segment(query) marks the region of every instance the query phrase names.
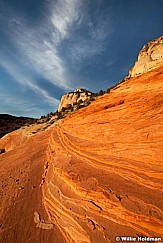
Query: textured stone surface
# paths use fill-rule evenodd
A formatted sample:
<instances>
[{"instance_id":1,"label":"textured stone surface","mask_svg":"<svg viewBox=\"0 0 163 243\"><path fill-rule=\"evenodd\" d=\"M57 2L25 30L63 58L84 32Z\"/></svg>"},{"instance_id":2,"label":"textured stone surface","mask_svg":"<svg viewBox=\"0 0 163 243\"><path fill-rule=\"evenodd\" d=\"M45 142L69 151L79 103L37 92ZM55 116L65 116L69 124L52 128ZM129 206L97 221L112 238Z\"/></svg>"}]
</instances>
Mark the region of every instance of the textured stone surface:
<instances>
[{"instance_id":1,"label":"textured stone surface","mask_svg":"<svg viewBox=\"0 0 163 243\"><path fill-rule=\"evenodd\" d=\"M140 52L138 56L138 59L135 64L133 68L130 69L129 73L129 77L134 77L149 71L163 64L163 36L160 37L152 41L145 45L144 46L142 50Z\"/></svg>"},{"instance_id":2,"label":"textured stone surface","mask_svg":"<svg viewBox=\"0 0 163 243\"><path fill-rule=\"evenodd\" d=\"M75 91L71 92L68 93L62 96L61 101L58 108L58 112L62 111L62 108L67 108L70 104L73 107L75 103L84 102L89 101L92 95L92 93L91 92L84 89L76 89Z\"/></svg>"},{"instance_id":3,"label":"textured stone surface","mask_svg":"<svg viewBox=\"0 0 163 243\"><path fill-rule=\"evenodd\" d=\"M135 237L139 235L152 236L163 236L163 176L162 172L163 152L163 91L162 87L163 75L163 66L136 78L131 79L119 85L108 94L100 97L89 106L74 113L62 120L57 126L29 137L21 130L10 134L9 145L7 145L7 140L1 139L0 145L11 147L7 152L0 155L0 209L0 243L16 242L49 243L73 242L110 243L115 242L115 236L127 235Z\"/></svg>"}]
</instances>

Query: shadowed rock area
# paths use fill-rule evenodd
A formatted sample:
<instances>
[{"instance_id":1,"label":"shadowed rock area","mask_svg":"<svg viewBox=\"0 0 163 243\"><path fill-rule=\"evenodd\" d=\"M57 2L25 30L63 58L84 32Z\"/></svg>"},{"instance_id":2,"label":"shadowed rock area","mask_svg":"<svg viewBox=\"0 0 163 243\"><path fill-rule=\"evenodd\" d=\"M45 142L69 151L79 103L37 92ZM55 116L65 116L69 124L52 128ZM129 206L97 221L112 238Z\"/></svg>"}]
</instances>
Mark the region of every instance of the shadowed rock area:
<instances>
[{"instance_id":1,"label":"shadowed rock area","mask_svg":"<svg viewBox=\"0 0 163 243\"><path fill-rule=\"evenodd\" d=\"M27 136L26 131L21 129L7 135L0 140L0 147L6 149L5 153L0 154L0 230L0 242L4 243L13 242L54 243L69 242L89 242L96 243L115 242L115 237L126 235L135 237L140 236L163 237L163 176L162 172L163 152L163 90L162 86L163 76L163 66L160 67L138 77L133 78L120 84L109 93L99 97L88 106L64 118L59 124L32 136Z\"/></svg>"},{"instance_id":2,"label":"shadowed rock area","mask_svg":"<svg viewBox=\"0 0 163 243\"><path fill-rule=\"evenodd\" d=\"M12 131L16 130L25 125L29 125L35 123L36 121L36 119L25 117L17 117L6 114L0 114L0 138L2 137L8 133L12 132Z\"/></svg>"}]
</instances>

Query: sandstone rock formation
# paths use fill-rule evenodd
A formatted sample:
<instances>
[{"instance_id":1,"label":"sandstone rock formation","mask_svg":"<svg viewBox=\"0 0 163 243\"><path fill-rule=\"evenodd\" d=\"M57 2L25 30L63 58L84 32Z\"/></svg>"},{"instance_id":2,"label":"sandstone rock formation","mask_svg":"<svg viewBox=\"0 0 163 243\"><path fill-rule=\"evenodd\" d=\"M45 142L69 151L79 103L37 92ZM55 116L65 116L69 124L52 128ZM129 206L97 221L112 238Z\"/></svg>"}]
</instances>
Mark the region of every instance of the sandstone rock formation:
<instances>
[{"instance_id":1,"label":"sandstone rock formation","mask_svg":"<svg viewBox=\"0 0 163 243\"><path fill-rule=\"evenodd\" d=\"M75 91L71 92L68 93L62 96L61 101L58 108L58 112L61 112L62 110L62 108L74 107L78 104L80 103L81 105L86 106L89 102L93 94L92 92L88 91L85 89L76 89Z\"/></svg>"},{"instance_id":2,"label":"sandstone rock formation","mask_svg":"<svg viewBox=\"0 0 163 243\"><path fill-rule=\"evenodd\" d=\"M130 69L129 73L129 77L134 77L149 71L152 70L152 69L162 65L163 63L163 36L160 37L146 44L140 52L138 56L138 59L133 67L133 68Z\"/></svg>"},{"instance_id":3,"label":"sandstone rock formation","mask_svg":"<svg viewBox=\"0 0 163 243\"><path fill-rule=\"evenodd\" d=\"M120 84L108 94L102 96L88 106L68 116L57 125L32 136L27 137L23 130L18 130L7 135L0 140L0 146L7 150L0 155L0 242L5 243L13 242L49 243L53 242L58 243L72 242L79 243L87 242L95 243L116 242L114 237L126 235L136 237L140 236L163 237L163 165L163 139L163 92L162 88L163 74L163 65L147 73Z\"/></svg>"}]
</instances>

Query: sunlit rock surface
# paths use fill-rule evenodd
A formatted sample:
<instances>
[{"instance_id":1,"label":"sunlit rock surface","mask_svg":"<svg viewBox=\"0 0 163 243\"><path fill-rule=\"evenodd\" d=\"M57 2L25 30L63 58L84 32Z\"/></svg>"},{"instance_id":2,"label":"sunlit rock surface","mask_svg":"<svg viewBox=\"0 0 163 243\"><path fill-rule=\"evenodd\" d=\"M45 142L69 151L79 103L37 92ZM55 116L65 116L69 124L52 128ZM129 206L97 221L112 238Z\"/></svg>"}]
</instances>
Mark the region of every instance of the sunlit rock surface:
<instances>
[{"instance_id":1,"label":"sunlit rock surface","mask_svg":"<svg viewBox=\"0 0 163 243\"><path fill-rule=\"evenodd\" d=\"M73 108L76 104L82 103L86 105L86 103L90 101L90 100L93 95L93 93L89 91L88 91L85 89L79 89L81 88L77 89L72 92L66 93L66 94L62 96L58 109L58 112L61 112L63 108L68 108L69 106Z\"/></svg>"},{"instance_id":2,"label":"sunlit rock surface","mask_svg":"<svg viewBox=\"0 0 163 243\"><path fill-rule=\"evenodd\" d=\"M155 68L160 66L163 65L163 36L160 37L146 44L140 52L138 56L138 59L133 67L133 68L130 69L129 73L129 77L134 77L147 72Z\"/></svg>"},{"instance_id":3,"label":"sunlit rock surface","mask_svg":"<svg viewBox=\"0 0 163 243\"><path fill-rule=\"evenodd\" d=\"M124 235L135 236L163 236L163 165L163 91L162 87L163 77L163 66L120 84L109 93L99 98L90 105L68 116L55 126L32 136L28 136L24 131L17 131L7 135L0 140L0 147L8 147L8 151L0 155L0 209L0 242L6 243L13 242L51 243L72 242L91 242L96 243L115 242L115 237ZM11 136L7 145L7 136Z\"/></svg>"}]
</instances>

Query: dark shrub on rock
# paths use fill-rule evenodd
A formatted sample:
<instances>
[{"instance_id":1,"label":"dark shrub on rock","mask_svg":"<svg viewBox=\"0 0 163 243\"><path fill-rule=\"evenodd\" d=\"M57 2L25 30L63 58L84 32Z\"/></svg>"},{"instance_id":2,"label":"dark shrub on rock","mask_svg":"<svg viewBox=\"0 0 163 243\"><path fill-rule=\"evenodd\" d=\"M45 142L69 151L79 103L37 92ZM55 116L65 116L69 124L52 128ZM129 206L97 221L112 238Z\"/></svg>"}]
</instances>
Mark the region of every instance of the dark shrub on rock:
<instances>
[{"instance_id":1,"label":"dark shrub on rock","mask_svg":"<svg viewBox=\"0 0 163 243\"><path fill-rule=\"evenodd\" d=\"M0 154L1 154L5 153L5 149L3 148L1 149L0 150Z\"/></svg>"}]
</instances>

